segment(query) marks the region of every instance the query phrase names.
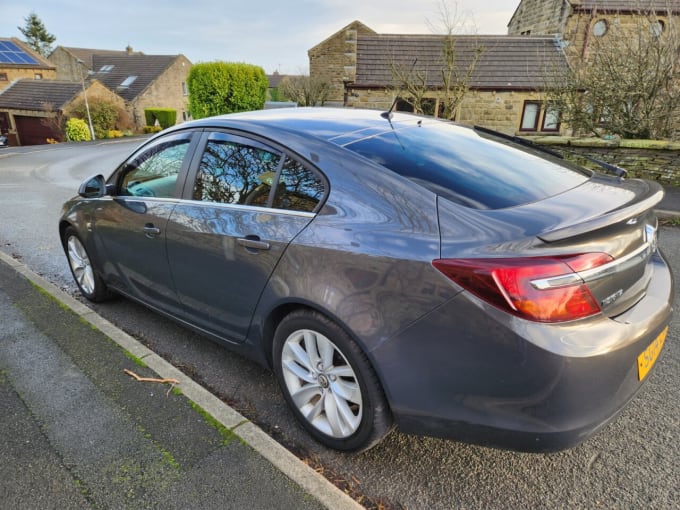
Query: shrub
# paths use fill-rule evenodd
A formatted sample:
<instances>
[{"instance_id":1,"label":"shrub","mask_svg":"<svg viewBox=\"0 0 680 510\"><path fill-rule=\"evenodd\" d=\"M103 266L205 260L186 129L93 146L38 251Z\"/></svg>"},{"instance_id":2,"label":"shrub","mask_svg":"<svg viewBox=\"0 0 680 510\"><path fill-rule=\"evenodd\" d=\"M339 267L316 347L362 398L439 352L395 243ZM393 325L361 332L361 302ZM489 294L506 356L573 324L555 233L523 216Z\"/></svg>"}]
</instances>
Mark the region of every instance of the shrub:
<instances>
[{"instance_id":1,"label":"shrub","mask_svg":"<svg viewBox=\"0 0 680 510\"><path fill-rule=\"evenodd\" d=\"M163 129L159 126L153 125L148 125L144 127L144 133L148 133L147 134L160 132Z\"/></svg>"},{"instance_id":2,"label":"shrub","mask_svg":"<svg viewBox=\"0 0 680 510\"><path fill-rule=\"evenodd\" d=\"M123 132L119 130L109 130L107 133L107 138L116 138L123 137Z\"/></svg>"},{"instance_id":3,"label":"shrub","mask_svg":"<svg viewBox=\"0 0 680 510\"><path fill-rule=\"evenodd\" d=\"M67 140L72 141L86 141L91 140L91 137L88 125L84 120L74 117L67 120L65 131Z\"/></svg>"},{"instance_id":4,"label":"shrub","mask_svg":"<svg viewBox=\"0 0 680 510\"><path fill-rule=\"evenodd\" d=\"M146 124L150 126L155 125L156 119L163 130L176 124L177 113L175 109L169 108L145 108L144 112L145 114Z\"/></svg>"},{"instance_id":5,"label":"shrub","mask_svg":"<svg viewBox=\"0 0 680 510\"><path fill-rule=\"evenodd\" d=\"M119 110L116 105L110 102L98 100L94 100L89 102L90 117L91 119L96 138L106 138L109 130L115 129L119 118ZM82 120L87 121L87 108L83 102L74 110L74 114Z\"/></svg>"},{"instance_id":6,"label":"shrub","mask_svg":"<svg viewBox=\"0 0 680 510\"><path fill-rule=\"evenodd\" d=\"M193 65L187 78L187 83L189 91L189 109L193 118L198 119L210 116L234 112L262 109L265 104L268 81L264 71L261 67L243 63L210 62L212 63L201 63Z\"/></svg>"}]
</instances>

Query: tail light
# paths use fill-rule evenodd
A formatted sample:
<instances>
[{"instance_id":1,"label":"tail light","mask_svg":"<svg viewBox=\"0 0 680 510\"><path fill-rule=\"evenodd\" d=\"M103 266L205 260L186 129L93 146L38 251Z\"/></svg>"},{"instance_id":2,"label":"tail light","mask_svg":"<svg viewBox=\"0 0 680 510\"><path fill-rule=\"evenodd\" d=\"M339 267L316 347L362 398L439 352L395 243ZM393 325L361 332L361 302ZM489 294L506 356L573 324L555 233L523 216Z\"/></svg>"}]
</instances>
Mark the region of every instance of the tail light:
<instances>
[{"instance_id":1,"label":"tail light","mask_svg":"<svg viewBox=\"0 0 680 510\"><path fill-rule=\"evenodd\" d=\"M541 322L561 322L583 318L599 313L601 309L599 304L578 272L592 269L613 261L612 257L605 253L587 253L575 255L548 257L481 259L437 259L432 262L433 266L446 276L470 292L493 305L506 311L529 320Z\"/></svg>"}]
</instances>

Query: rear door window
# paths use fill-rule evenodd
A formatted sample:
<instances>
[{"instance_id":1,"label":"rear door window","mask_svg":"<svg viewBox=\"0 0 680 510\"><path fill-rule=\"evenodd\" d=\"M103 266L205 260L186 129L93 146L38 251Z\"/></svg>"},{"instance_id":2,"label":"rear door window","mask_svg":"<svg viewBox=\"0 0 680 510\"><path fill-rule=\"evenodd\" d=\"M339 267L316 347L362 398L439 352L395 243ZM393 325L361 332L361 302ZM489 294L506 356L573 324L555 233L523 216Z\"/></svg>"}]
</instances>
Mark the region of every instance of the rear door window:
<instances>
[{"instance_id":1,"label":"rear door window","mask_svg":"<svg viewBox=\"0 0 680 510\"><path fill-rule=\"evenodd\" d=\"M328 188L320 175L298 160L283 152L255 140L226 133L217 132L210 135L199 163L191 198L199 201L274 208L293 211L312 212L317 209Z\"/></svg>"},{"instance_id":2,"label":"rear door window","mask_svg":"<svg viewBox=\"0 0 680 510\"><path fill-rule=\"evenodd\" d=\"M213 133L208 141L199 165L192 196L194 200L231 204L266 206L277 171L282 160L282 155L276 151L257 142L221 133Z\"/></svg>"}]
</instances>

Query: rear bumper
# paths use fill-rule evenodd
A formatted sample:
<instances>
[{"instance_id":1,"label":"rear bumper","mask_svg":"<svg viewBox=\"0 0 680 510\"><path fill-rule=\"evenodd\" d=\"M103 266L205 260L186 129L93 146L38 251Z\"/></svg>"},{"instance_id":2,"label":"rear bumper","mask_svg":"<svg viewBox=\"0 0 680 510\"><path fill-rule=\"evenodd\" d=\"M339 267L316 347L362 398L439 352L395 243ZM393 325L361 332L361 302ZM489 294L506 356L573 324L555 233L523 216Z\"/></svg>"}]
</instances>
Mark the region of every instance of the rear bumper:
<instances>
[{"instance_id":1,"label":"rear bumper","mask_svg":"<svg viewBox=\"0 0 680 510\"><path fill-rule=\"evenodd\" d=\"M615 318L600 317L557 326L533 323L507 315L464 292L372 352L382 370L381 376L397 422L403 432L450 438L472 443L523 451L554 451L577 445L589 437L615 416L634 396L649 378L649 374L641 381L638 376L638 357L657 338L670 322L673 285L671 273L661 255L655 254L652 260L654 273L645 297L625 314Z\"/></svg>"}]
</instances>

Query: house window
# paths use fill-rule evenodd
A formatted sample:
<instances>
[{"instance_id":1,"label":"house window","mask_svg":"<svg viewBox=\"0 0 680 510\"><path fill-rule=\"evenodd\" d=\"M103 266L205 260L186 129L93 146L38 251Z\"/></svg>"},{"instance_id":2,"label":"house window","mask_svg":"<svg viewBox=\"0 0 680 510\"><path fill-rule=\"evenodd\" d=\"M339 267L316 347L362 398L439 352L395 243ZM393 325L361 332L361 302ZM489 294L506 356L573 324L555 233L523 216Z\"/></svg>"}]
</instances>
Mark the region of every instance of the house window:
<instances>
[{"instance_id":1,"label":"house window","mask_svg":"<svg viewBox=\"0 0 680 510\"><path fill-rule=\"evenodd\" d=\"M599 37L605 35L608 29L608 25L606 20L602 19L601 19L596 22L593 26L592 32L594 36Z\"/></svg>"},{"instance_id":2,"label":"house window","mask_svg":"<svg viewBox=\"0 0 680 510\"><path fill-rule=\"evenodd\" d=\"M34 79L38 80L42 80L43 78L43 77L42 73L35 73L34 75Z\"/></svg>"},{"instance_id":3,"label":"house window","mask_svg":"<svg viewBox=\"0 0 680 510\"><path fill-rule=\"evenodd\" d=\"M8 77L7 73L3 72L0 72L0 81L8 81Z\"/></svg>"},{"instance_id":4,"label":"house window","mask_svg":"<svg viewBox=\"0 0 680 510\"><path fill-rule=\"evenodd\" d=\"M560 115L558 110L554 107L546 107L546 109L543 118L542 131L559 131L560 125Z\"/></svg>"},{"instance_id":5,"label":"house window","mask_svg":"<svg viewBox=\"0 0 680 510\"><path fill-rule=\"evenodd\" d=\"M540 111L540 102L532 101L525 101L522 116L521 122L520 131L536 131L538 128L538 123Z\"/></svg>"},{"instance_id":6,"label":"house window","mask_svg":"<svg viewBox=\"0 0 680 510\"><path fill-rule=\"evenodd\" d=\"M650 34L653 36L657 37L661 36L663 32L665 27L663 21L656 21L651 24L650 29Z\"/></svg>"},{"instance_id":7,"label":"house window","mask_svg":"<svg viewBox=\"0 0 680 510\"><path fill-rule=\"evenodd\" d=\"M187 84L186 82L182 82L182 92L184 96L187 96L188 94L188 89Z\"/></svg>"},{"instance_id":8,"label":"house window","mask_svg":"<svg viewBox=\"0 0 680 510\"><path fill-rule=\"evenodd\" d=\"M112 71L114 67L114 65L105 65L101 67L99 71L100 72L104 73Z\"/></svg>"}]
</instances>

